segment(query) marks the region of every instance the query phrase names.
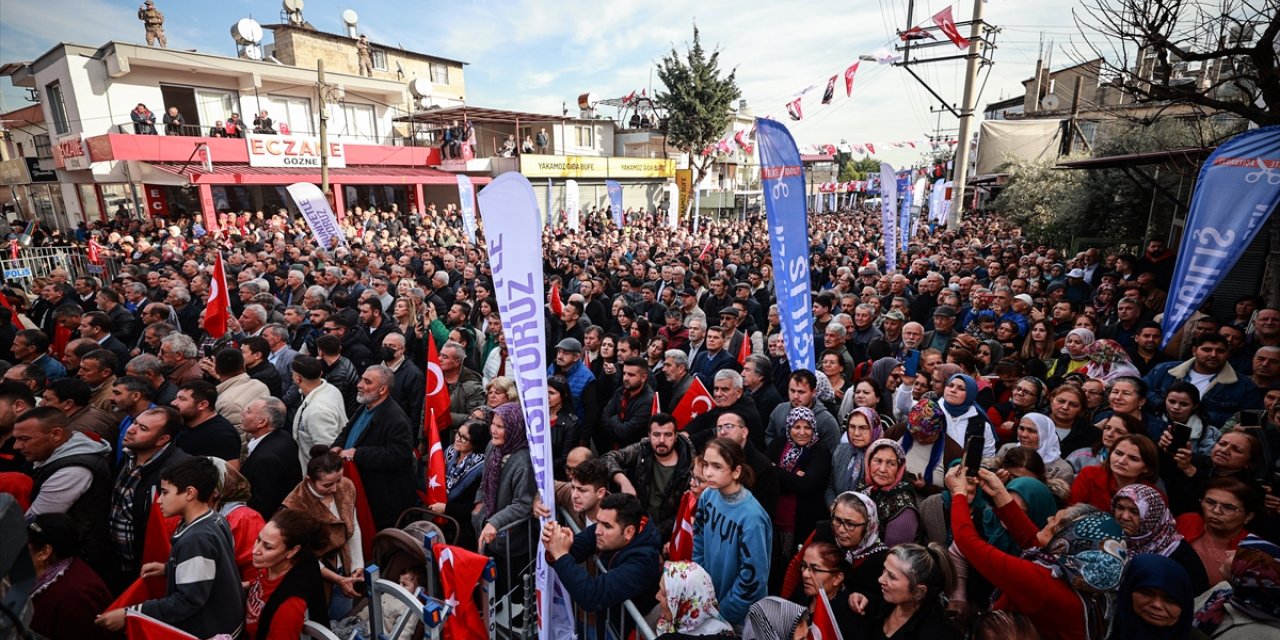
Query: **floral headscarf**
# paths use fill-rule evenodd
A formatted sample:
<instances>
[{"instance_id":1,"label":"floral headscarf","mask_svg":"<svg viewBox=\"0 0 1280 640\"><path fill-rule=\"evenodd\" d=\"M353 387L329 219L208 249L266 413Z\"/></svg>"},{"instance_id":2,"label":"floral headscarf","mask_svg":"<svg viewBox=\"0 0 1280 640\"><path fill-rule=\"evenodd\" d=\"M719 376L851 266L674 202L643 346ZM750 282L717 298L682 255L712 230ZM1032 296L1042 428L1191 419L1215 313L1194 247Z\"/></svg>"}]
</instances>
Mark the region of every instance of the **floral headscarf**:
<instances>
[{"instance_id":1,"label":"floral headscarf","mask_svg":"<svg viewBox=\"0 0 1280 640\"><path fill-rule=\"evenodd\" d=\"M1148 485L1135 483L1120 489L1112 499L1113 510L1119 499L1126 498L1134 502L1139 514L1139 531L1133 536L1127 536L1127 544L1130 554L1150 553L1168 556L1175 550L1184 537L1176 530L1176 523L1163 498L1156 489Z\"/></svg>"},{"instance_id":2,"label":"floral headscarf","mask_svg":"<svg viewBox=\"0 0 1280 640\"><path fill-rule=\"evenodd\" d=\"M897 476L889 489L901 483L905 473L905 461L906 455L905 451L897 441L891 439L883 438L874 441L868 446L866 454L868 460L864 477L864 481L867 487L874 487L871 476L869 460L879 449L888 448L892 449L895 453L899 462L899 467Z\"/></svg>"},{"instance_id":3,"label":"floral headscarf","mask_svg":"<svg viewBox=\"0 0 1280 640\"><path fill-rule=\"evenodd\" d=\"M1132 363L1125 349L1117 341L1106 339L1099 339L1087 345L1084 351L1086 357L1089 361L1084 370L1084 374L1089 378L1109 382L1117 377L1126 376L1140 377L1140 372Z\"/></svg>"},{"instance_id":4,"label":"floral headscarf","mask_svg":"<svg viewBox=\"0 0 1280 640\"><path fill-rule=\"evenodd\" d=\"M794 472L804 456L818 439L816 431L816 419L813 411L807 407L793 407L786 418L786 435L787 441L783 449L782 455L778 466L789 472ZM791 430L794 425L801 421L807 422L815 431L814 435L808 444L801 446L792 439Z\"/></svg>"},{"instance_id":5,"label":"floral headscarf","mask_svg":"<svg viewBox=\"0 0 1280 640\"><path fill-rule=\"evenodd\" d=\"M1257 622L1280 625L1280 546L1257 537L1251 534L1241 541L1234 555L1229 578L1230 588L1217 589L1211 593L1205 604L1194 616L1196 627L1210 636L1222 622L1228 603Z\"/></svg>"},{"instance_id":6,"label":"floral headscarf","mask_svg":"<svg viewBox=\"0 0 1280 640\"><path fill-rule=\"evenodd\" d=\"M662 579L666 597L666 604L674 619L669 621L664 615L657 623L657 633L662 634L673 633L700 636L713 635L732 630L731 626L721 618L713 584L710 576L699 564L685 561L668 561L663 568Z\"/></svg>"},{"instance_id":7,"label":"floral headscarf","mask_svg":"<svg viewBox=\"0 0 1280 640\"><path fill-rule=\"evenodd\" d=\"M941 433L946 428L946 422L941 408L937 402L932 400L921 400L914 405L907 416L907 430L913 440L928 439Z\"/></svg>"},{"instance_id":8,"label":"floral headscarf","mask_svg":"<svg viewBox=\"0 0 1280 640\"><path fill-rule=\"evenodd\" d=\"M1034 559L1051 570L1056 577L1063 579L1075 590L1090 593L1114 591L1118 586L1127 559L1127 547L1123 530L1110 514L1095 510L1068 523L1060 523L1056 534L1044 548L1028 551Z\"/></svg>"},{"instance_id":9,"label":"floral headscarf","mask_svg":"<svg viewBox=\"0 0 1280 640\"><path fill-rule=\"evenodd\" d=\"M863 505L867 513L867 521L862 540L856 548L846 553L846 560L852 563L886 548L878 536L880 526L877 506L873 500L864 493L853 491L848 491L841 495L851 495L857 498Z\"/></svg>"},{"instance_id":10,"label":"floral headscarf","mask_svg":"<svg viewBox=\"0 0 1280 640\"><path fill-rule=\"evenodd\" d=\"M502 419L504 424L505 438L503 444L499 446L491 443L486 453L485 468L481 489L486 519L501 506L496 504L499 484L502 468L508 456L517 451L528 448L523 413L518 402L509 402L494 408L494 414Z\"/></svg>"},{"instance_id":11,"label":"floral headscarf","mask_svg":"<svg viewBox=\"0 0 1280 640\"><path fill-rule=\"evenodd\" d=\"M835 401L835 391L826 375L816 375L817 380L815 397L819 402L826 403Z\"/></svg>"},{"instance_id":12,"label":"floral headscarf","mask_svg":"<svg viewBox=\"0 0 1280 640\"><path fill-rule=\"evenodd\" d=\"M1080 356L1071 356L1065 344L1059 352L1070 357L1074 360L1085 360L1087 357L1087 347L1093 343L1096 339L1094 334L1091 330L1083 328L1075 328L1068 332L1067 337L1074 336L1079 337L1084 344L1085 349Z\"/></svg>"},{"instance_id":13,"label":"floral headscarf","mask_svg":"<svg viewBox=\"0 0 1280 640\"><path fill-rule=\"evenodd\" d=\"M1024 415L1023 419L1031 420L1035 425L1039 434L1037 451L1045 464L1049 464L1061 458L1061 443L1055 425L1049 416L1034 412Z\"/></svg>"}]
</instances>

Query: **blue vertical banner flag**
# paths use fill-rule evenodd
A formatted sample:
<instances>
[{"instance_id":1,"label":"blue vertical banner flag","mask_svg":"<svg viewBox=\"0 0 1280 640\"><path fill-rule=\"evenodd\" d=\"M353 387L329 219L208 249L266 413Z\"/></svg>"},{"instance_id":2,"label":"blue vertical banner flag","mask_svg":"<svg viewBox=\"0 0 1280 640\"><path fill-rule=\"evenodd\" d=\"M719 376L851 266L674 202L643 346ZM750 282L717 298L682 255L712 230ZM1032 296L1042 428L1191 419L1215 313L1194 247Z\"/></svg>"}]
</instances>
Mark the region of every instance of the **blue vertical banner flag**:
<instances>
[{"instance_id":1,"label":"blue vertical banner flag","mask_svg":"<svg viewBox=\"0 0 1280 640\"><path fill-rule=\"evenodd\" d=\"M774 268L774 277L786 351L792 370L814 370L814 324L811 298L809 244L804 176L799 152L793 138L784 125L774 120L758 118L756 122L763 192Z\"/></svg>"},{"instance_id":2,"label":"blue vertical banner flag","mask_svg":"<svg viewBox=\"0 0 1280 640\"><path fill-rule=\"evenodd\" d=\"M463 227L469 241L474 245L477 241L477 230L475 204L475 193L473 184L468 176L459 174L457 179Z\"/></svg>"},{"instance_id":3,"label":"blue vertical banner flag","mask_svg":"<svg viewBox=\"0 0 1280 640\"><path fill-rule=\"evenodd\" d=\"M612 218L616 228L620 229L624 226L623 214L623 208L622 189L620 183L614 180L606 180L605 184L610 203Z\"/></svg>"},{"instance_id":4,"label":"blue vertical banner flag","mask_svg":"<svg viewBox=\"0 0 1280 640\"><path fill-rule=\"evenodd\" d=\"M899 211L898 232L900 250L905 254L907 250L910 237L910 224L911 210L913 203L913 189L911 183L911 171L905 171L898 177L897 186L897 192L901 194Z\"/></svg>"},{"instance_id":5,"label":"blue vertical banner flag","mask_svg":"<svg viewBox=\"0 0 1280 640\"><path fill-rule=\"evenodd\" d=\"M528 180L517 172L507 172L496 179L479 192L480 212L486 227L486 245L493 272L493 290L503 322L503 330L514 370L506 374L514 379L524 417L536 488L543 503L556 514L550 433L552 416L548 404L546 370L548 366L544 314L545 297L542 236L536 195ZM572 638L573 614L551 604L556 600L566 604L568 599L559 597L563 589L547 565L544 548L539 541L536 571L540 618L540 638Z\"/></svg>"},{"instance_id":6,"label":"blue vertical banner flag","mask_svg":"<svg viewBox=\"0 0 1280 640\"><path fill-rule=\"evenodd\" d=\"M1220 145L1206 160L1199 173L1177 257L1171 286L1164 311L1162 326L1166 346L1178 330L1216 288L1236 263L1280 202L1280 126L1269 126L1245 132Z\"/></svg>"},{"instance_id":7,"label":"blue vertical banner flag","mask_svg":"<svg viewBox=\"0 0 1280 640\"><path fill-rule=\"evenodd\" d=\"M897 236L897 226L896 222L897 208L897 181L896 174L892 166L887 163L881 163L880 182L882 217L882 233L886 272L896 270Z\"/></svg>"}]
</instances>

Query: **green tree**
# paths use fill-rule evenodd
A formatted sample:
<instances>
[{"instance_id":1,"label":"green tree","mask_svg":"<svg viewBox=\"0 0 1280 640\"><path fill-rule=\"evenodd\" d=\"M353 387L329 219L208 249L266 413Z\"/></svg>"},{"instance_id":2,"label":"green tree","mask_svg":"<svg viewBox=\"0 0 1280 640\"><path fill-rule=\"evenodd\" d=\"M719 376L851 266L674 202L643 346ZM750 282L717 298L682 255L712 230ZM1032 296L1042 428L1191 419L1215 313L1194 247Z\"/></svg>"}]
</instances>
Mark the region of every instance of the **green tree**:
<instances>
[{"instance_id":1,"label":"green tree","mask_svg":"<svg viewBox=\"0 0 1280 640\"><path fill-rule=\"evenodd\" d=\"M666 90L656 92L655 101L667 114L667 144L689 155L695 185L699 184L714 161L714 154L704 156L700 151L719 140L726 130L733 113L732 107L742 94L735 81L736 69L723 76L719 67L719 50L708 53L701 44L699 31L695 24L692 43L683 56L673 48L658 65L657 73Z\"/></svg>"}]
</instances>

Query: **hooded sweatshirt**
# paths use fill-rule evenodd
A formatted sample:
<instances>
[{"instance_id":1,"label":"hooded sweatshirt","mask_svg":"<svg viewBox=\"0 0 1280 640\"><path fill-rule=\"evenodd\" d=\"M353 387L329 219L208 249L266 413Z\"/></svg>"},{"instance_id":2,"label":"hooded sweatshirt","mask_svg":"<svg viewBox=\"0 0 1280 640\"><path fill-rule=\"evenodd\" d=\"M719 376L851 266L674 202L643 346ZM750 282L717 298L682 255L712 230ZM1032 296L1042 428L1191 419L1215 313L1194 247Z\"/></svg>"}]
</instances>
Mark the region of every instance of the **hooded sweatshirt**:
<instances>
[{"instance_id":1,"label":"hooded sweatshirt","mask_svg":"<svg viewBox=\"0 0 1280 640\"><path fill-rule=\"evenodd\" d=\"M33 464L33 478L35 482L32 492L32 503L26 514L29 519L44 513L67 513L73 505L92 488L96 478L110 487L110 478L106 459L112 448L107 443L95 440L80 432L74 432L68 441L56 449L48 459ZM99 471L103 477L98 479Z\"/></svg>"}]
</instances>

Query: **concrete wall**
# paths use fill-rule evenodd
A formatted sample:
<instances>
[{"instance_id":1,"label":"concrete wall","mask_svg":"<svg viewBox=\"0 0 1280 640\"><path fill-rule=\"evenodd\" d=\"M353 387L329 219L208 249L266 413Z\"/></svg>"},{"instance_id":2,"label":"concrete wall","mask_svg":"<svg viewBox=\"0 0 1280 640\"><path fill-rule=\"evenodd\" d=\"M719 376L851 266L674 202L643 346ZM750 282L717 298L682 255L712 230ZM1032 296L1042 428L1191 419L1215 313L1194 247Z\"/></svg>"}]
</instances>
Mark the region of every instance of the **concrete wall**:
<instances>
[{"instance_id":1,"label":"concrete wall","mask_svg":"<svg viewBox=\"0 0 1280 640\"><path fill-rule=\"evenodd\" d=\"M324 59L326 71L354 75L360 75L356 47L357 40L341 35L310 31L291 27L275 27L273 53L282 63L307 68L314 68L316 60ZM435 96L445 99L447 105L454 101L462 101L465 97L465 84L463 76L463 68L460 63L424 55L415 55L396 49L385 48L371 42L371 49L383 51L386 56L385 69L373 69L373 78L406 82L416 78L432 79L431 65L445 66L449 82L442 84L433 82ZM403 78L399 77L397 63L404 72Z\"/></svg>"}]
</instances>

